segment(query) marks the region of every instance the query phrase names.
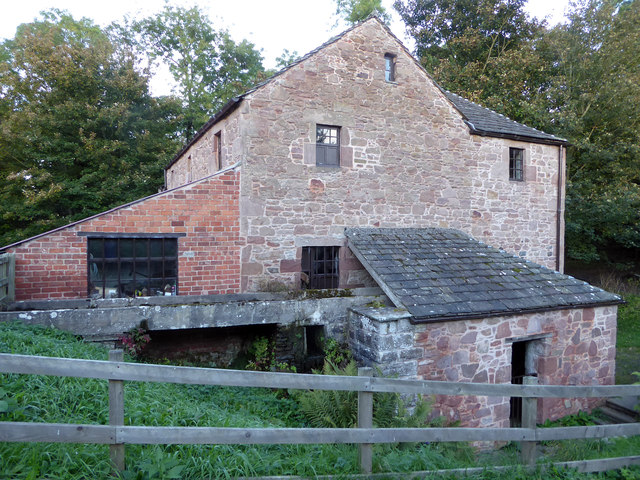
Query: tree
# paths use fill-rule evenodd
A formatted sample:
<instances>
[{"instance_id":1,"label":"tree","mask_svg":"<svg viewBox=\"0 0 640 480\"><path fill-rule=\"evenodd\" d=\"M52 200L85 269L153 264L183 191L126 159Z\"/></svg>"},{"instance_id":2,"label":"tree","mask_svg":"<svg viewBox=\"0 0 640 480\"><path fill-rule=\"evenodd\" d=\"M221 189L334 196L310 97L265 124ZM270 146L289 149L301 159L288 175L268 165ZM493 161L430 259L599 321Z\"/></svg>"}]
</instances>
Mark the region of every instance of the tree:
<instances>
[{"instance_id":1,"label":"tree","mask_svg":"<svg viewBox=\"0 0 640 480\"><path fill-rule=\"evenodd\" d=\"M364 20L371 15L377 15L383 22L388 24L391 19L385 8L382 5L382 0L335 0L336 4L336 16L344 20L349 24L353 25Z\"/></svg>"},{"instance_id":2,"label":"tree","mask_svg":"<svg viewBox=\"0 0 640 480\"><path fill-rule=\"evenodd\" d=\"M266 77L260 52L256 50L253 44L245 40L236 44L226 30L216 31L207 17L195 7L188 9L166 5L162 11L156 15L133 23L132 31L140 36L140 42L146 49L152 60L160 59L168 65L170 71L178 85L178 93L183 102L182 134L188 139L215 113L231 98L243 92Z\"/></svg>"},{"instance_id":3,"label":"tree","mask_svg":"<svg viewBox=\"0 0 640 480\"><path fill-rule=\"evenodd\" d=\"M394 6L407 26L407 30L416 42L415 53L423 65L443 87L517 120L522 120L530 114L528 106L534 96L539 93L540 74L543 70L543 64L534 44L543 31L543 25L534 20L529 19L523 9L526 0L396 0Z\"/></svg>"},{"instance_id":4,"label":"tree","mask_svg":"<svg viewBox=\"0 0 640 480\"><path fill-rule=\"evenodd\" d=\"M640 1L586 0L574 5L567 25L559 26L548 33L544 46L553 64L551 86L546 93L548 101L547 109L554 127L571 142L568 159L567 220L567 247L570 258L582 261L636 259L640 246L640 109L640 9Z\"/></svg>"},{"instance_id":5,"label":"tree","mask_svg":"<svg viewBox=\"0 0 640 480\"><path fill-rule=\"evenodd\" d=\"M177 147L172 133L179 106L170 99L156 100L149 96L147 78L135 69L132 53L119 46L103 31L87 19L75 20L67 13L54 10L43 14L41 19L19 27L14 38L3 42L0 46L0 189L0 244L6 244L90 215L155 192L162 184L162 167Z\"/></svg>"}]
</instances>

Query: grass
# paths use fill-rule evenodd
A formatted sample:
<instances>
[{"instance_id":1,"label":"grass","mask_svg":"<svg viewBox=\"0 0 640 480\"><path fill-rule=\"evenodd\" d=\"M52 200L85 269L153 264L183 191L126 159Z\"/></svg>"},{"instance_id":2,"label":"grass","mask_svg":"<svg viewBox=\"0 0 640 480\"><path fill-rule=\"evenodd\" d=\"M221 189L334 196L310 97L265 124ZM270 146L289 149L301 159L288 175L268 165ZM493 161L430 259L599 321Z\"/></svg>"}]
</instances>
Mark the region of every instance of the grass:
<instances>
[{"instance_id":1,"label":"grass","mask_svg":"<svg viewBox=\"0 0 640 480\"><path fill-rule=\"evenodd\" d=\"M633 375L633 372L640 372L640 295L634 294L626 294L624 298L627 304L620 307L618 311L618 325L617 344L616 367L616 384L628 384L640 381L638 377Z\"/></svg>"},{"instance_id":2,"label":"grass","mask_svg":"<svg viewBox=\"0 0 640 480\"><path fill-rule=\"evenodd\" d=\"M185 445L151 446L127 445L126 450L128 468L122 478L140 480L162 478L201 479L231 478L240 476L287 475L311 476L329 474L336 475L358 473L358 451L354 445L271 445L267 446ZM126 382L125 387L125 424L134 425L214 426L231 427L298 427L307 426L295 401L270 390L133 382ZM0 413L0 421L16 421L107 424L107 382L99 380L0 374L0 389L9 412ZM545 473L529 473L517 465L519 461L518 445L512 443L499 451L479 454L465 444L441 443L440 444L378 445L374 446L374 472L404 472L451 468L486 467L485 473L467 478L524 479L640 478L640 471L631 469L586 476L571 471L557 470ZM24 443L0 443L0 479L107 479L110 471L108 446L93 445ZM9 322L0 324L0 352L106 360L108 352L102 347L82 342L71 335L55 330ZM543 446L546 461L557 461L637 454L640 449L640 438L607 441L578 441L549 443ZM508 473L491 471L492 465L515 465Z\"/></svg>"}]
</instances>

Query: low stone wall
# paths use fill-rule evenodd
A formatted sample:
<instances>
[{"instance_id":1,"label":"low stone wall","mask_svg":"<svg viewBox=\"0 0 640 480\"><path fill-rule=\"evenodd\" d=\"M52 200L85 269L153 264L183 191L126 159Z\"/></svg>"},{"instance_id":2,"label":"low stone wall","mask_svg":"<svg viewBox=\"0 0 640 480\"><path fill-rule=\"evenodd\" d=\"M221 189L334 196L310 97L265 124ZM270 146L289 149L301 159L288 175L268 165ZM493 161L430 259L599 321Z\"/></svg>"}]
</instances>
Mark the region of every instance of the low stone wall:
<instances>
[{"instance_id":1,"label":"low stone wall","mask_svg":"<svg viewBox=\"0 0 640 480\"><path fill-rule=\"evenodd\" d=\"M373 301L380 301L383 292L378 287L347 291L303 291L291 293L265 293L226 295L156 297L103 300L84 300L21 302L10 305L12 311L0 312L0 321L18 319L28 324L36 324L55 327L95 340L114 340L122 333L143 324L149 331L243 326L272 324L283 325L324 325L326 336L342 338L349 308L364 305Z\"/></svg>"}]
</instances>

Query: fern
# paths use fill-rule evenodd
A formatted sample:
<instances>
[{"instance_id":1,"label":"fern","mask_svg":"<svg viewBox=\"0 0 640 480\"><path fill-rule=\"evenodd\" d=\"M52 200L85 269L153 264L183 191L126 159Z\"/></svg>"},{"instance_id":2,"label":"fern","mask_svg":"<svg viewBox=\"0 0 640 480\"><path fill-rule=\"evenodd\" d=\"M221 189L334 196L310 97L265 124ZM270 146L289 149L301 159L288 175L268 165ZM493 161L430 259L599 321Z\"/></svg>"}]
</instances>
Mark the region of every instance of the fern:
<instances>
[{"instance_id":1,"label":"fern","mask_svg":"<svg viewBox=\"0 0 640 480\"><path fill-rule=\"evenodd\" d=\"M298 392L296 396L303 414L312 427L319 428L352 428L357 426L357 392L349 391L332 391L314 390L310 391ZM393 393L375 393L373 397L373 421L374 427L382 428L399 427L419 427L425 425L430 411L430 404L421 399L418 400L413 413L409 414L399 394ZM357 376L358 370L355 360L351 360L344 368L339 368L329 361L325 361L322 370L313 372L328 375Z\"/></svg>"}]
</instances>

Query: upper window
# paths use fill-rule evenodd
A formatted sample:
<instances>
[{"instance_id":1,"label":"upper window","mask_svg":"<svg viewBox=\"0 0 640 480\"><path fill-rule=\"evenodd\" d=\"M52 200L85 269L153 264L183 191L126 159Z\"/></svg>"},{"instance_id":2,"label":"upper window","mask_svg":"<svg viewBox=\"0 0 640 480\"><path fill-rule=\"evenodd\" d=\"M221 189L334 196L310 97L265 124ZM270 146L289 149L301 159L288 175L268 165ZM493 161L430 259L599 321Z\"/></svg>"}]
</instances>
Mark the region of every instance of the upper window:
<instances>
[{"instance_id":1,"label":"upper window","mask_svg":"<svg viewBox=\"0 0 640 480\"><path fill-rule=\"evenodd\" d=\"M317 125L316 130L316 165L321 166L340 166L340 128L335 126Z\"/></svg>"},{"instance_id":2,"label":"upper window","mask_svg":"<svg viewBox=\"0 0 640 480\"><path fill-rule=\"evenodd\" d=\"M396 56L388 53L384 55L385 61L385 80L388 82L395 82L396 78L395 63L396 65Z\"/></svg>"},{"instance_id":3,"label":"upper window","mask_svg":"<svg viewBox=\"0 0 640 480\"><path fill-rule=\"evenodd\" d=\"M303 247L302 252L302 288L317 289L325 289L338 288L339 282L339 266L338 264L339 246L325 246L323 247Z\"/></svg>"},{"instance_id":4,"label":"upper window","mask_svg":"<svg viewBox=\"0 0 640 480\"><path fill-rule=\"evenodd\" d=\"M221 132L217 132L214 136L214 146L215 168L216 171L221 169L222 165L222 143Z\"/></svg>"},{"instance_id":5,"label":"upper window","mask_svg":"<svg viewBox=\"0 0 640 480\"><path fill-rule=\"evenodd\" d=\"M97 298L173 295L177 295L178 279L178 249L177 238L88 238L88 292L90 297Z\"/></svg>"},{"instance_id":6,"label":"upper window","mask_svg":"<svg viewBox=\"0 0 640 480\"><path fill-rule=\"evenodd\" d=\"M509 148L509 179L517 181L524 181L524 149L516 148Z\"/></svg>"}]
</instances>

